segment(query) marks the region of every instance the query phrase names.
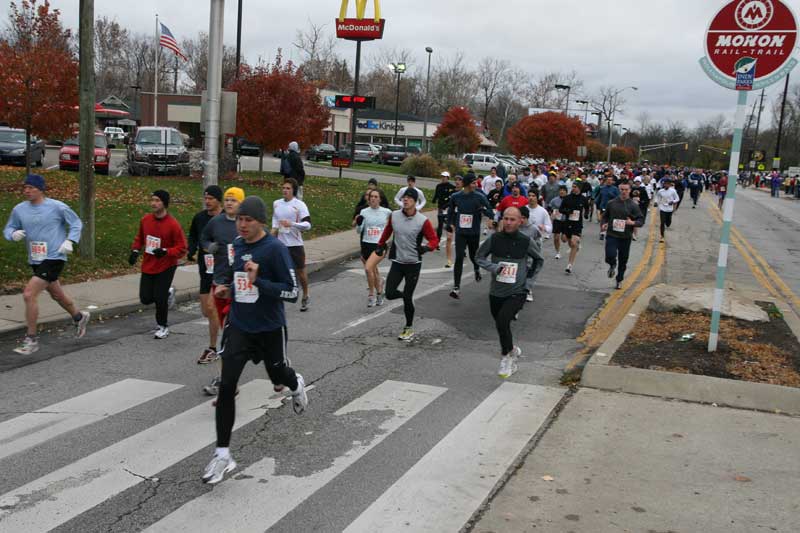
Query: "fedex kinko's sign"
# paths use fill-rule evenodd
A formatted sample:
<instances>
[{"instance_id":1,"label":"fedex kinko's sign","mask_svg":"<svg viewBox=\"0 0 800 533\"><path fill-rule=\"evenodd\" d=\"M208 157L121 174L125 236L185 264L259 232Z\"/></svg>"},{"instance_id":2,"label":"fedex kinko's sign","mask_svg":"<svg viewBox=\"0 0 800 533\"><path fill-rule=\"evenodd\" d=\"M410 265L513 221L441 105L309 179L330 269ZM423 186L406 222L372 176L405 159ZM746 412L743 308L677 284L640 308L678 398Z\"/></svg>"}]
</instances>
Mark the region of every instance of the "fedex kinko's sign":
<instances>
[{"instance_id":1,"label":"fedex kinko's sign","mask_svg":"<svg viewBox=\"0 0 800 533\"><path fill-rule=\"evenodd\" d=\"M349 0L342 0L339 18L336 21L336 34L338 38L360 41L381 39L385 26L385 20L380 18L380 0L374 0L374 17L368 20L365 16L368 0L355 0L356 6L356 18L346 18Z\"/></svg>"},{"instance_id":2,"label":"fedex kinko's sign","mask_svg":"<svg viewBox=\"0 0 800 533\"><path fill-rule=\"evenodd\" d=\"M788 6L779 0L735 0L723 6L713 19L706 33L705 42L706 56L700 62L703 69L714 81L727 88L738 90L761 89L785 77L798 62L792 57L797 38L797 26L794 14Z\"/></svg>"}]
</instances>

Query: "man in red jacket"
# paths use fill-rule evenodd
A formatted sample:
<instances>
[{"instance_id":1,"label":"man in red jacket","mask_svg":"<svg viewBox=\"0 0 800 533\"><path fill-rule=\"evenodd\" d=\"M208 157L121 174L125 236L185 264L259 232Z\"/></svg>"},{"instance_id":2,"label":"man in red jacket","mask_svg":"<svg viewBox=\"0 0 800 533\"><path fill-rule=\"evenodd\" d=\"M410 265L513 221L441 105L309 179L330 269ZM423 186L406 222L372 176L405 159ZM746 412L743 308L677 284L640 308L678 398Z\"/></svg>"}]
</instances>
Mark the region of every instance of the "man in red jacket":
<instances>
[{"instance_id":1,"label":"man in red jacket","mask_svg":"<svg viewBox=\"0 0 800 533\"><path fill-rule=\"evenodd\" d=\"M145 306L155 302L157 327L154 335L156 339L164 339L169 335L168 322L168 310L174 303L174 289L171 285L177 266L177 260L187 252L187 242L183 230L177 220L166 212L171 198L168 191L158 190L151 195L150 204L152 211L141 219L138 232L134 240L129 258L129 264L134 265L143 249L142 273L140 283L140 300Z\"/></svg>"}]
</instances>

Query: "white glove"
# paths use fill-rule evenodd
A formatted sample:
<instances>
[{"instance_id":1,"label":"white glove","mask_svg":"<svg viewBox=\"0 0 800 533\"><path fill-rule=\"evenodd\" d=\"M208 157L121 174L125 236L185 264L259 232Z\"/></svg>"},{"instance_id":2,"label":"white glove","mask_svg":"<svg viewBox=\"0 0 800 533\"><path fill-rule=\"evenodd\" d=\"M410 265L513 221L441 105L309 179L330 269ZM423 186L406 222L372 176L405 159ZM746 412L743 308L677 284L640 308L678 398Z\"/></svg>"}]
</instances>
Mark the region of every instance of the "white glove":
<instances>
[{"instance_id":1,"label":"white glove","mask_svg":"<svg viewBox=\"0 0 800 533\"><path fill-rule=\"evenodd\" d=\"M17 230L12 233L12 239L15 241L20 241L26 238L26 232L23 230Z\"/></svg>"},{"instance_id":2,"label":"white glove","mask_svg":"<svg viewBox=\"0 0 800 533\"><path fill-rule=\"evenodd\" d=\"M73 252L73 248L72 243L70 240L65 240L61 245L58 250L59 255L60 254L70 254Z\"/></svg>"}]
</instances>

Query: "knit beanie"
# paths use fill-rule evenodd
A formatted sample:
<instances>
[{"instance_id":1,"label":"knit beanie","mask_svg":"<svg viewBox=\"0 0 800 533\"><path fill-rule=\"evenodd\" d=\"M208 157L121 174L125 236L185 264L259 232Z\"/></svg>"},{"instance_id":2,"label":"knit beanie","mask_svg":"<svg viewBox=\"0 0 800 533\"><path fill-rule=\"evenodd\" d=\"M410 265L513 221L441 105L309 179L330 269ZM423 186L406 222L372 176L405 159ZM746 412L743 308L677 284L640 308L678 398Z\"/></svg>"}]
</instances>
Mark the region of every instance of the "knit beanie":
<instances>
[{"instance_id":1,"label":"knit beanie","mask_svg":"<svg viewBox=\"0 0 800 533\"><path fill-rule=\"evenodd\" d=\"M221 202L223 198L222 195L222 191L220 187L216 185L210 185L205 189L204 193L213 197Z\"/></svg>"},{"instance_id":2,"label":"knit beanie","mask_svg":"<svg viewBox=\"0 0 800 533\"><path fill-rule=\"evenodd\" d=\"M29 185L34 187L44 192L45 188L45 181L42 176L38 175L29 174L24 181L24 185Z\"/></svg>"},{"instance_id":3,"label":"knit beanie","mask_svg":"<svg viewBox=\"0 0 800 533\"><path fill-rule=\"evenodd\" d=\"M402 196L404 197L408 197L412 198L415 202L418 201L419 196L417 190L411 187L408 187Z\"/></svg>"},{"instance_id":4,"label":"knit beanie","mask_svg":"<svg viewBox=\"0 0 800 533\"><path fill-rule=\"evenodd\" d=\"M230 187L224 192L224 197L232 197L236 199L240 204L245 198L245 194L242 188L236 187Z\"/></svg>"},{"instance_id":5,"label":"knit beanie","mask_svg":"<svg viewBox=\"0 0 800 533\"><path fill-rule=\"evenodd\" d=\"M168 208L170 200L170 195L167 191L163 190L157 190L152 193L152 196L155 196L159 198L162 202L165 208Z\"/></svg>"},{"instance_id":6,"label":"knit beanie","mask_svg":"<svg viewBox=\"0 0 800 533\"><path fill-rule=\"evenodd\" d=\"M238 216L248 216L262 223L266 223L266 207L262 199L256 196L249 196L242 201L238 210Z\"/></svg>"}]
</instances>

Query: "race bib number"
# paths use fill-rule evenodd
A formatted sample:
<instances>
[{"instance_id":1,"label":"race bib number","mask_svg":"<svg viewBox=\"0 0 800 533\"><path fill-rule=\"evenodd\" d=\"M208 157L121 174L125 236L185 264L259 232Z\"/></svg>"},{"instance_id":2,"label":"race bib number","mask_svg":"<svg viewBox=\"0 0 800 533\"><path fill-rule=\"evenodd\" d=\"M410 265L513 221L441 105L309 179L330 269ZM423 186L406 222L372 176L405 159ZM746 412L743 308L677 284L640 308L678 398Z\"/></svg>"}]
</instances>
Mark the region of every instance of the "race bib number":
<instances>
[{"instance_id":1,"label":"race bib number","mask_svg":"<svg viewBox=\"0 0 800 533\"><path fill-rule=\"evenodd\" d=\"M461 214L459 217L459 227L463 229L471 229L473 224L473 215L469 214Z\"/></svg>"},{"instance_id":2,"label":"race bib number","mask_svg":"<svg viewBox=\"0 0 800 533\"><path fill-rule=\"evenodd\" d=\"M624 232L626 228L626 220L620 219L615 219L612 221L612 225L613 231L618 232Z\"/></svg>"},{"instance_id":3,"label":"race bib number","mask_svg":"<svg viewBox=\"0 0 800 533\"><path fill-rule=\"evenodd\" d=\"M377 243L380 239L383 232L383 227L378 226L366 227L366 235L365 242L372 243Z\"/></svg>"},{"instance_id":4,"label":"race bib number","mask_svg":"<svg viewBox=\"0 0 800 533\"><path fill-rule=\"evenodd\" d=\"M569 215L569 221L580 221L581 219L581 211L579 210L573 210Z\"/></svg>"},{"instance_id":5,"label":"race bib number","mask_svg":"<svg viewBox=\"0 0 800 533\"><path fill-rule=\"evenodd\" d=\"M720 192L726 192L726 187L720 187Z\"/></svg>"},{"instance_id":6,"label":"race bib number","mask_svg":"<svg viewBox=\"0 0 800 533\"><path fill-rule=\"evenodd\" d=\"M499 262L500 269L496 278L499 283L512 284L516 282L518 267L517 263L505 262Z\"/></svg>"},{"instance_id":7,"label":"race bib number","mask_svg":"<svg viewBox=\"0 0 800 533\"><path fill-rule=\"evenodd\" d=\"M259 296L258 288L251 283L246 272L234 272L234 280L235 300L239 303L254 303L258 300Z\"/></svg>"},{"instance_id":8,"label":"race bib number","mask_svg":"<svg viewBox=\"0 0 800 533\"><path fill-rule=\"evenodd\" d=\"M234 263L234 248L233 244L228 244L227 247L227 254L229 266L232 266Z\"/></svg>"},{"instance_id":9,"label":"race bib number","mask_svg":"<svg viewBox=\"0 0 800 533\"><path fill-rule=\"evenodd\" d=\"M282 225L279 225L278 229L279 233L281 233L286 234L291 232L292 228L291 226L287 227Z\"/></svg>"},{"instance_id":10,"label":"race bib number","mask_svg":"<svg viewBox=\"0 0 800 533\"><path fill-rule=\"evenodd\" d=\"M34 261L43 261L47 259L47 242L40 242L31 242L30 245L31 259Z\"/></svg>"},{"instance_id":11,"label":"race bib number","mask_svg":"<svg viewBox=\"0 0 800 533\"><path fill-rule=\"evenodd\" d=\"M213 254L205 254L204 256L204 260L207 274L213 274L214 268L214 258Z\"/></svg>"},{"instance_id":12,"label":"race bib number","mask_svg":"<svg viewBox=\"0 0 800 533\"><path fill-rule=\"evenodd\" d=\"M161 239L147 234L146 238L145 249L145 253L153 255L154 250L161 248Z\"/></svg>"}]
</instances>

